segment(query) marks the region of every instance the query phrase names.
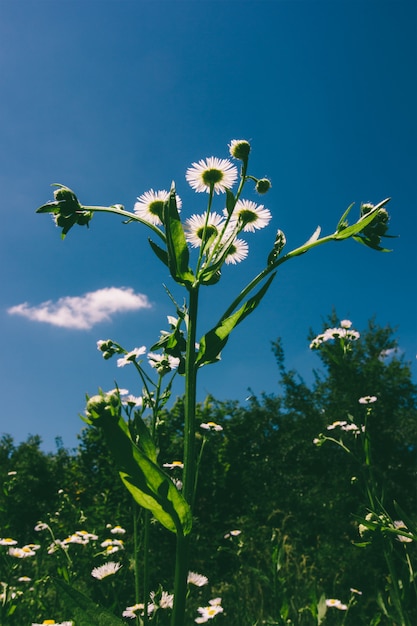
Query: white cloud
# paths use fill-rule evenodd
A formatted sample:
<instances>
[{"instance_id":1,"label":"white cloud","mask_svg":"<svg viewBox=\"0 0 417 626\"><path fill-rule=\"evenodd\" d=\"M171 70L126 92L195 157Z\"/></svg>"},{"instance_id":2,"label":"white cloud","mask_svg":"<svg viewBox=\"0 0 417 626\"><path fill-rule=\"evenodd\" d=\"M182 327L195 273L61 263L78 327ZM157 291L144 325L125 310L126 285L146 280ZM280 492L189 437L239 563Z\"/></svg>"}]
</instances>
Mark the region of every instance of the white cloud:
<instances>
[{"instance_id":1,"label":"white cloud","mask_svg":"<svg viewBox=\"0 0 417 626\"><path fill-rule=\"evenodd\" d=\"M75 329L89 329L102 321L110 321L112 314L152 308L146 295L134 292L132 288L126 288L108 287L84 294L78 297L63 297L54 302L50 300L42 303L37 306L31 306L26 302L7 309L9 314L23 316L33 321L44 322L56 326Z\"/></svg>"}]
</instances>

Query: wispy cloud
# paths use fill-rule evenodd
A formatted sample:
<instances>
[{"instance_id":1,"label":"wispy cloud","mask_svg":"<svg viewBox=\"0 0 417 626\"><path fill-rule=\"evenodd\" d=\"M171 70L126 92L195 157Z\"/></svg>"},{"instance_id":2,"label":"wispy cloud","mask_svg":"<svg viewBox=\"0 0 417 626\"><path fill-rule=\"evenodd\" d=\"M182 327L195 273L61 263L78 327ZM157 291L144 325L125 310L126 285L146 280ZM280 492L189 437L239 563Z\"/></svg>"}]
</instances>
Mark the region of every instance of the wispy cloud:
<instances>
[{"instance_id":1,"label":"wispy cloud","mask_svg":"<svg viewBox=\"0 0 417 626\"><path fill-rule=\"evenodd\" d=\"M64 328L81 329L89 329L102 321L110 321L113 314L152 308L146 295L134 292L133 288L126 288L108 287L84 294L78 297L62 297L55 302L50 300L31 307L27 302L9 308L8 313L12 315L19 315L34 321L47 323Z\"/></svg>"}]
</instances>

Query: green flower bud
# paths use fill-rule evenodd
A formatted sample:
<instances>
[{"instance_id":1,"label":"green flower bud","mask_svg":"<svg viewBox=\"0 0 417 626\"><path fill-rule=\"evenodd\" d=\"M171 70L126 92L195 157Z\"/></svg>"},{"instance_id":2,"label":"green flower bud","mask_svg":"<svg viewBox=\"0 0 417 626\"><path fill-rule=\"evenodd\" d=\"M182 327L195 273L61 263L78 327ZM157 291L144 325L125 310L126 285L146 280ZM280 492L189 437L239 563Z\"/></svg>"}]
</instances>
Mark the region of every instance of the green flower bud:
<instances>
[{"instance_id":1,"label":"green flower bud","mask_svg":"<svg viewBox=\"0 0 417 626\"><path fill-rule=\"evenodd\" d=\"M270 265L274 263L278 257L284 247L286 243L286 239L285 235L282 231L278 229L275 240L273 249L271 251L268 257L267 263Z\"/></svg>"},{"instance_id":2,"label":"green flower bud","mask_svg":"<svg viewBox=\"0 0 417 626\"><path fill-rule=\"evenodd\" d=\"M231 156L235 158L243 161L247 161L250 151L251 147L248 141L244 140L232 140L229 147L229 151Z\"/></svg>"},{"instance_id":3,"label":"green flower bud","mask_svg":"<svg viewBox=\"0 0 417 626\"><path fill-rule=\"evenodd\" d=\"M68 187L61 186L60 188L54 191L54 197L59 207L59 213L64 216L69 216L82 209L75 194Z\"/></svg>"},{"instance_id":4,"label":"green flower bud","mask_svg":"<svg viewBox=\"0 0 417 626\"><path fill-rule=\"evenodd\" d=\"M118 415L120 407L120 396L116 393L105 394L101 391L100 393L89 398L87 402L86 411L85 410L88 419L95 420Z\"/></svg>"},{"instance_id":5,"label":"green flower bud","mask_svg":"<svg viewBox=\"0 0 417 626\"><path fill-rule=\"evenodd\" d=\"M264 179L259 179L256 184L256 191L260 194L264 194L269 191L272 185L271 184L270 180L266 178L262 178Z\"/></svg>"}]
</instances>

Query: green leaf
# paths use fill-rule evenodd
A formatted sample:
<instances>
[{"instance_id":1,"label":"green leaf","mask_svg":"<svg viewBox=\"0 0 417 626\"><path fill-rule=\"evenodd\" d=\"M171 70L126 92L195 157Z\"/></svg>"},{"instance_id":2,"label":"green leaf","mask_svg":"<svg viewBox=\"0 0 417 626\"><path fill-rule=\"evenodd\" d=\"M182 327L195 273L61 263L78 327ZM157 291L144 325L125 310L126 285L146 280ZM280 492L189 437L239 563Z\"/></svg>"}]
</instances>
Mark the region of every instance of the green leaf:
<instances>
[{"instance_id":1,"label":"green leaf","mask_svg":"<svg viewBox=\"0 0 417 626\"><path fill-rule=\"evenodd\" d=\"M132 439L127 424L115 407L108 404L103 411L98 403L96 411L87 404L87 408L92 424L102 429L107 444L112 454L121 479L138 504L151 511L155 518L165 527L172 532L179 532L185 535L190 532L192 523L191 512L187 503L170 478L154 461L155 457L146 435L142 444L136 445ZM146 455L151 451L150 458Z\"/></svg>"},{"instance_id":2,"label":"green leaf","mask_svg":"<svg viewBox=\"0 0 417 626\"><path fill-rule=\"evenodd\" d=\"M168 265L171 275L175 281L181 284L191 286L194 282L195 278L193 273L189 267L189 251L181 222L179 216L176 203L176 194L174 184L172 184L170 192L169 198L164 204L164 218L163 220L165 228L167 241L167 255Z\"/></svg>"},{"instance_id":3,"label":"green leaf","mask_svg":"<svg viewBox=\"0 0 417 626\"><path fill-rule=\"evenodd\" d=\"M356 223L341 230L335 233L334 238L337 240L342 240L353 236L359 233L369 224L374 220L378 213L379 207L376 207L365 216L367 217L360 218Z\"/></svg>"},{"instance_id":4,"label":"green leaf","mask_svg":"<svg viewBox=\"0 0 417 626\"><path fill-rule=\"evenodd\" d=\"M71 613L71 618L77 626L125 626L125 622L91 600L85 595L72 587L67 583L59 579L53 579L53 583L58 589L59 594L64 601L65 608Z\"/></svg>"},{"instance_id":5,"label":"green leaf","mask_svg":"<svg viewBox=\"0 0 417 626\"><path fill-rule=\"evenodd\" d=\"M222 318L217 325L201 338L199 351L197 355L196 362L196 366L202 366L206 364L215 362L219 357L221 351L227 343L229 336L233 329L251 313L255 310L259 303L266 293L276 273L273 273L257 293L245 302L243 306L227 318Z\"/></svg>"},{"instance_id":6,"label":"green leaf","mask_svg":"<svg viewBox=\"0 0 417 626\"><path fill-rule=\"evenodd\" d=\"M148 239L149 243L152 249L155 254L165 265L169 267L167 251L163 249L156 244L149 238Z\"/></svg>"},{"instance_id":7,"label":"green leaf","mask_svg":"<svg viewBox=\"0 0 417 626\"><path fill-rule=\"evenodd\" d=\"M228 216L232 214L236 204L236 200L234 195L232 191L230 189L226 188L226 208Z\"/></svg>"},{"instance_id":8,"label":"green leaf","mask_svg":"<svg viewBox=\"0 0 417 626\"><path fill-rule=\"evenodd\" d=\"M153 439L148 427L142 418L139 412L137 411L134 418L134 424L138 437L137 445L140 449L146 456L148 458L155 463L157 462L157 450Z\"/></svg>"},{"instance_id":9,"label":"green leaf","mask_svg":"<svg viewBox=\"0 0 417 626\"><path fill-rule=\"evenodd\" d=\"M337 225L336 231L338 232L344 228L348 225L347 218L347 217L354 205L354 203L352 203L346 210L341 217Z\"/></svg>"}]
</instances>

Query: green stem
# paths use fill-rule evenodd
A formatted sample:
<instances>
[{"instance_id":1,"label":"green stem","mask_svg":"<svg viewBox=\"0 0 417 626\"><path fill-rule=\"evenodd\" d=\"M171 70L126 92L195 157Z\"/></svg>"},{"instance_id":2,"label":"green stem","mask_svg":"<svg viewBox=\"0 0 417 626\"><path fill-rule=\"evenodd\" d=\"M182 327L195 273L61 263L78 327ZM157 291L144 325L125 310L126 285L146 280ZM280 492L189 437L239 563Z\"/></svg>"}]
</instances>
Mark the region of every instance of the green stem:
<instances>
[{"instance_id":1,"label":"green stem","mask_svg":"<svg viewBox=\"0 0 417 626\"><path fill-rule=\"evenodd\" d=\"M149 222L141 218L134 213L121 209L114 207L92 206L84 206L81 208L85 211L100 212L107 212L126 217L131 221L136 221L143 224L148 227L156 234L166 243L166 238L164 233L156 226Z\"/></svg>"},{"instance_id":2,"label":"green stem","mask_svg":"<svg viewBox=\"0 0 417 626\"><path fill-rule=\"evenodd\" d=\"M312 242L304 244L288 253L270 265L265 268L242 290L225 312L221 318L224 319L231 315L233 312L246 296L261 282L272 272L277 269L278 266L289 260L289 259L302 254L313 248L333 240L334 240L336 235L332 234Z\"/></svg>"},{"instance_id":3,"label":"green stem","mask_svg":"<svg viewBox=\"0 0 417 626\"><path fill-rule=\"evenodd\" d=\"M197 380L196 353L195 349L198 302L198 285L189 289L189 307L185 370L185 396L184 419L184 456L183 495L191 508L194 494L196 469L195 446L195 425ZM190 535L184 536L178 528L177 534L174 593L174 605L171 622L171 626L184 626L189 556Z\"/></svg>"},{"instance_id":4,"label":"green stem","mask_svg":"<svg viewBox=\"0 0 417 626\"><path fill-rule=\"evenodd\" d=\"M149 510L145 510L144 517L144 541L143 554L144 558L143 569L143 588L144 608L143 625L146 626L148 623L148 614L149 592L150 592L149 585L149 578L150 580L149 571L149 554L150 532L150 514Z\"/></svg>"}]
</instances>

